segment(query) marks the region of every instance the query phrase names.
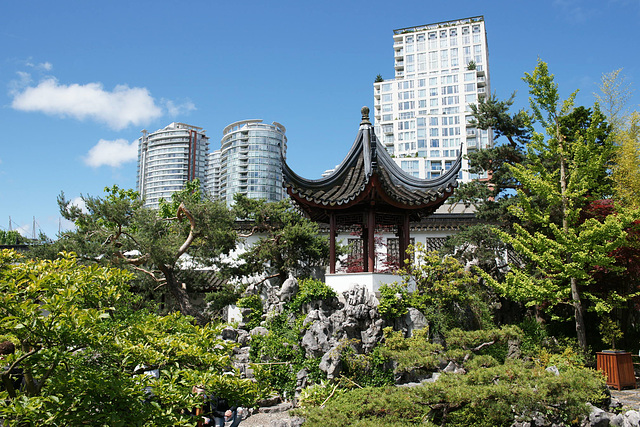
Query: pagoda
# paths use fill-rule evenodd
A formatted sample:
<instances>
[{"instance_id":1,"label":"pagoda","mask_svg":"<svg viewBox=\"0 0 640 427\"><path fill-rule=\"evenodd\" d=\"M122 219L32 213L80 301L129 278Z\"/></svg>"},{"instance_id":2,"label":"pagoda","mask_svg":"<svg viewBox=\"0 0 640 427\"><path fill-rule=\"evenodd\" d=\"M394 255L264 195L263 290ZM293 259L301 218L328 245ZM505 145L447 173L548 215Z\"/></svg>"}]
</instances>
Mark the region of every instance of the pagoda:
<instances>
[{"instance_id":1,"label":"pagoda","mask_svg":"<svg viewBox=\"0 0 640 427\"><path fill-rule=\"evenodd\" d=\"M346 158L328 175L316 180L305 179L293 172L282 158L284 185L289 195L303 212L314 222L329 224L330 256L330 274L336 273L336 237L338 230L354 228L361 230L361 238L363 242L363 272L374 272L376 257L374 232L379 228L394 229L399 240L400 260L407 259L407 248L410 243L410 222L417 222L430 215L445 202L457 186L458 173L461 167L461 154L446 173L435 179L420 179L406 172L399 167L376 137L373 127L369 119L369 108L362 107L362 118L357 136Z\"/></svg>"}]
</instances>

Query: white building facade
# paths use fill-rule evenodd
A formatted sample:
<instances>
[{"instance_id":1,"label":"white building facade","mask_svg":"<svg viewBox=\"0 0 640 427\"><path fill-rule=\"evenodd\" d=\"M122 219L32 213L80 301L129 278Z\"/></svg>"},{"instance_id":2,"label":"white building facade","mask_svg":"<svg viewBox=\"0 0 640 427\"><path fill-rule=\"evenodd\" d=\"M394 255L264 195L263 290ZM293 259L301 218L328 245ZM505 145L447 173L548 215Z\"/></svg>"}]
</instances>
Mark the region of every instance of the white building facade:
<instances>
[{"instance_id":1,"label":"white building facade","mask_svg":"<svg viewBox=\"0 0 640 427\"><path fill-rule=\"evenodd\" d=\"M160 199L170 200L172 193L181 190L186 182L198 179L204 184L208 147L208 138L202 128L181 123L174 122L164 128L151 133L146 130L142 130L143 136L138 139L138 157L137 190L145 201L145 207L158 208Z\"/></svg>"},{"instance_id":2,"label":"white building facade","mask_svg":"<svg viewBox=\"0 0 640 427\"><path fill-rule=\"evenodd\" d=\"M376 134L401 168L417 177L431 179L441 176L453 165L461 150L464 156L468 151L491 147L493 142L492 130L478 130L470 124L471 114L469 105L477 102L478 98L490 93L489 78L488 49L484 17L474 17L459 20L394 30L393 40L395 72L395 79L374 82L374 113ZM462 182L487 177L469 174L465 160L459 177Z\"/></svg>"},{"instance_id":3,"label":"white building facade","mask_svg":"<svg viewBox=\"0 0 640 427\"><path fill-rule=\"evenodd\" d=\"M207 190L212 197L224 201L230 206L233 202L233 198L236 193L240 193L254 199L264 199L270 202L275 202L283 199L286 194L283 187L282 168L282 158L286 158L287 140L285 134L286 130L284 126L276 122L270 124L262 123L262 120L243 120L228 125L223 131L220 150L214 152L209 155Z\"/></svg>"}]
</instances>

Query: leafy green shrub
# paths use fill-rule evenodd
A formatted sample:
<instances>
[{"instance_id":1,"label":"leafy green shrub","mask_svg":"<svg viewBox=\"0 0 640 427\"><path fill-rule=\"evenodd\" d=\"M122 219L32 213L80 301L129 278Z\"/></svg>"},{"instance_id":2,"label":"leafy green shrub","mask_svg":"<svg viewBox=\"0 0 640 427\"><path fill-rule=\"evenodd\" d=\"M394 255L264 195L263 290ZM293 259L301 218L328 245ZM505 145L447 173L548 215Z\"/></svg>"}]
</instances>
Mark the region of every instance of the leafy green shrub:
<instances>
[{"instance_id":1,"label":"leafy green shrub","mask_svg":"<svg viewBox=\"0 0 640 427\"><path fill-rule=\"evenodd\" d=\"M444 350L441 344L430 343L428 329L414 331L413 335L409 338L404 338L403 332L398 331L394 331L390 328L385 328L384 332L385 336L385 340L384 344L380 349L380 355L385 358L392 359L396 362L396 372L407 372L412 370L427 371L435 369L441 361L440 353Z\"/></svg>"},{"instance_id":2,"label":"leafy green shrub","mask_svg":"<svg viewBox=\"0 0 640 427\"><path fill-rule=\"evenodd\" d=\"M358 386L364 386L379 387L393 384L395 382L393 370L386 367L388 361L390 360L384 356L380 346L376 346L369 354L356 354L352 347L347 345L341 353L342 357L341 361L342 365L342 375L354 384Z\"/></svg>"},{"instance_id":3,"label":"leafy green shrub","mask_svg":"<svg viewBox=\"0 0 640 427\"><path fill-rule=\"evenodd\" d=\"M379 314L385 319L392 320L400 317L406 314L411 302L411 298L406 286L395 284L386 284L380 287L380 296L378 310Z\"/></svg>"},{"instance_id":4,"label":"leafy green shrub","mask_svg":"<svg viewBox=\"0 0 640 427\"><path fill-rule=\"evenodd\" d=\"M517 325L523 332L520 348L523 355L529 356L533 356L538 352L539 348L543 346L548 336L547 332L543 324L531 317L527 317Z\"/></svg>"},{"instance_id":5,"label":"leafy green shrub","mask_svg":"<svg viewBox=\"0 0 640 427\"><path fill-rule=\"evenodd\" d=\"M257 380L263 384L267 384L275 391L281 394L293 395L297 384L296 373L304 368L308 373L308 380L312 382L319 382L326 378L326 374L319 369L319 359L306 359L305 353L299 342L304 316L299 315L301 308L312 301L328 299L338 296L334 290L321 281L313 279L300 280L298 293L285 307L283 312L268 318L265 326L269 331L266 336L253 336L250 352L250 359L254 364L254 373Z\"/></svg>"},{"instance_id":6,"label":"leafy green shrub","mask_svg":"<svg viewBox=\"0 0 640 427\"><path fill-rule=\"evenodd\" d=\"M414 388L367 388L350 390L329 400L324 408L306 407L297 412L306 418L305 426L346 426L350 425L367 426L415 425L480 426L490 427L511 425L515 420L528 421L537 413L543 414L552 422L569 424L585 416L590 412L585 402L597 402L603 398L606 387L602 375L590 369L576 368L557 376L535 365L516 360L510 360L503 365L471 369L467 375L443 374L437 382Z\"/></svg>"},{"instance_id":7,"label":"leafy green shrub","mask_svg":"<svg viewBox=\"0 0 640 427\"><path fill-rule=\"evenodd\" d=\"M481 287L480 277L466 270L458 260L450 256L442 257L437 251L427 252L423 244L418 243L414 248L409 249L415 253L416 262L407 265L399 271L402 277L402 285L385 288L382 303L385 318L397 317L405 313L407 307L413 307L421 311L429 321L431 334L441 335L452 328L477 329L490 326L492 322L489 306L489 297L485 289ZM415 291L408 292L409 284L415 284ZM402 298L397 299L398 292Z\"/></svg>"},{"instance_id":8,"label":"leafy green shrub","mask_svg":"<svg viewBox=\"0 0 640 427\"><path fill-rule=\"evenodd\" d=\"M236 303L237 307L244 308L248 308L251 310L248 316L244 319L246 323L248 329L252 329L260 325L262 317L263 307L261 298L257 295L250 295L239 299Z\"/></svg>"},{"instance_id":9,"label":"leafy green shrub","mask_svg":"<svg viewBox=\"0 0 640 427\"><path fill-rule=\"evenodd\" d=\"M347 390L340 387L340 382L332 383L323 380L318 383L313 384L307 387L302 390L298 399L298 405L303 408L308 407L320 406L331 398L339 395L345 392Z\"/></svg>"},{"instance_id":10,"label":"leafy green shrub","mask_svg":"<svg viewBox=\"0 0 640 427\"><path fill-rule=\"evenodd\" d=\"M301 309L303 305L318 300L325 300L331 298L337 297L337 293L332 288L328 286L322 281L316 279L309 278L299 281L299 289L292 301L288 304L288 308L295 313Z\"/></svg>"},{"instance_id":11,"label":"leafy green shrub","mask_svg":"<svg viewBox=\"0 0 640 427\"><path fill-rule=\"evenodd\" d=\"M300 331L296 326L295 318L286 311L268 319L266 326L269 331L265 336L255 335L252 339L252 344L250 350L250 360L255 363L254 372L256 379L262 384L268 385L278 393L292 396L296 387L296 373L305 367L309 373L309 379L313 381L319 381L326 378L325 374L318 369L319 359L307 359L303 349L299 344Z\"/></svg>"}]
</instances>

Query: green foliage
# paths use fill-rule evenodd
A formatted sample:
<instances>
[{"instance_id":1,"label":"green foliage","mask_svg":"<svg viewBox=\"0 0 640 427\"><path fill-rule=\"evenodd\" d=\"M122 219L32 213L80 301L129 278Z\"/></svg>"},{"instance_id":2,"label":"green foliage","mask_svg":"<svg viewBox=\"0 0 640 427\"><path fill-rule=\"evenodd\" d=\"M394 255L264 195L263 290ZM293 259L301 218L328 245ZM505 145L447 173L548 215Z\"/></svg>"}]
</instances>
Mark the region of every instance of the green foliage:
<instances>
[{"instance_id":1,"label":"green foliage","mask_svg":"<svg viewBox=\"0 0 640 427\"><path fill-rule=\"evenodd\" d=\"M543 324L530 317L526 317L517 325L523 332L522 338L520 344L520 349L523 356L528 357L532 356L543 346L548 342L548 334Z\"/></svg>"},{"instance_id":2,"label":"green foliage","mask_svg":"<svg viewBox=\"0 0 640 427\"><path fill-rule=\"evenodd\" d=\"M85 206L84 211L70 202L61 194L58 201L62 215L76 224L77 230L64 233L54 245L54 253L61 251L75 251L83 261L131 269L138 277L136 283L139 293L177 308L184 314L192 315L202 321L202 310L194 307L190 298L177 276L180 269L207 265L235 247L236 237L233 218L225 204L202 198L198 182L186 183L184 190L174 193L171 202L162 202L160 212L143 207L143 202L136 191L121 189L117 186L107 187L103 197L82 196ZM188 255L193 262L186 266L178 261L184 255Z\"/></svg>"},{"instance_id":3,"label":"green foliage","mask_svg":"<svg viewBox=\"0 0 640 427\"><path fill-rule=\"evenodd\" d=\"M602 375L589 369L575 368L556 376L540 367L513 360L505 364L474 369L465 375L443 374L438 381L420 387L404 388L367 388L348 391L329 400L324 408L309 407L299 411L309 426L381 426L425 424L430 425L465 426L510 426L516 421L529 421L537 413L541 413L552 422L570 424L575 420L585 417L590 411L585 402L599 402L603 400L606 387Z\"/></svg>"},{"instance_id":4,"label":"green foliage","mask_svg":"<svg viewBox=\"0 0 640 427\"><path fill-rule=\"evenodd\" d=\"M344 393L346 389L341 387L341 382L330 383L327 381L322 380L322 381L312 384L302 390L298 399L298 406L302 408L307 408L321 405L330 398Z\"/></svg>"},{"instance_id":5,"label":"green foliage","mask_svg":"<svg viewBox=\"0 0 640 427\"><path fill-rule=\"evenodd\" d=\"M294 318L285 312L269 318L266 326L269 332L265 336L253 335L250 351L251 361L255 363L254 368L255 376L259 383L267 384L278 393L292 396L296 386L296 373L305 366L305 357L304 350L299 345L299 331L296 327Z\"/></svg>"},{"instance_id":6,"label":"green foliage","mask_svg":"<svg viewBox=\"0 0 640 427\"><path fill-rule=\"evenodd\" d=\"M25 242L25 240L19 232L15 230L11 230L7 231L3 230L0 230L0 245L16 245L21 244Z\"/></svg>"},{"instance_id":7,"label":"green foliage","mask_svg":"<svg viewBox=\"0 0 640 427\"><path fill-rule=\"evenodd\" d=\"M462 327L468 329L482 328L492 323L488 304L489 298L485 290L481 286L479 277L465 270L463 265L455 258L448 256L442 257L436 252L426 252L422 244L418 243L412 250L415 254L415 262L408 264L400 271L403 281L402 285L407 289L415 283L415 292L401 293L402 299L407 299L407 306L416 308L424 314L429 322L432 334L442 334L446 331L456 327ZM384 310L388 309L401 314L404 302L392 303L389 290L385 289L386 299L384 303Z\"/></svg>"},{"instance_id":8,"label":"green foliage","mask_svg":"<svg viewBox=\"0 0 640 427\"><path fill-rule=\"evenodd\" d=\"M255 363L254 372L259 383L268 385L276 392L292 396L296 388L296 374L302 369L306 369L308 374L307 378L312 383L317 383L327 378L326 374L319 369L320 360L306 357L304 350L299 344L304 318L301 308L312 301L323 300L336 297L335 291L322 282L317 280L308 278L300 281L298 291L294 298L286 305L284 312L268 316L265 327L269 330L265 336L256 335L252 337L252 343L250 351L251 361Z\"/></svg>"},{"instance_id":9,"label":"green foliage","mask_svg":"<svg viewBox=\"0 0 640 427\"><path fill-rule=\"evenodd\" d=\"M495 329L464 331L460 329L453 329L446 332L443 344L433 343L429 340L429 331L425 329L414 331L411 337L405 338L401 331L394 331L390 328L385 328L385 340L380 349L380 355L387 359L393 360L395 364L395 371L399 373L413 371L424 373L436 370L443 362L454 361L460 364L464 364L478 356L490 356L494 363L505 361L508 340L520 340L523 332L515 326L504 326L499 329Z\"/></svg>"},{"instance_id":10,"label":"green foliage","mask_svg":"<svg viewBox=\"0 0 640 427\"><path fill-rule=\"evenodd\" d=\"M326 283L320 280L309 278L299 280L299 288L294 298L288 304L288 308L294 313L298 312L302 307L304 305L313 301L324 300L337 297L337 294L334 289L326 285Z\"/></svg>"},{"instance_id":11,"label":"green foliage","mask_svg":"<svg viewBox=\"0 0 640 427\"><path fill-rule=\"evenodd\" d=\"M554 366L561 372L571 372L576 369L581 369L585 363L585 359L582 352L571 346L567 346L562 349L562 352L556 352L546 347L540 348L537 354L534 358L535 363L543 368Z\"/></svg>"},{"instance_id":12,"label":"green foliage","mask_svg":"<svg viewBox=\"0 0 640 427\"><path fill-rule=\"evenodd\" d=\"M388 320L392 320L400 317L406 314L411 302L411 296L406 286L397 283L393 284L385 284L379 288L380 294L378 310L379 314L384 318Z\"/></svg>"},{"instance_id":13,"label":"green foliage","mask_svg":"<svg viewBox=\"0 0 640 427\"><path fill-rule=\"evenodd\" d=\"M433 370L440 364L443 345L429 342L429 330L425 329L414 331L412 336L405 339L401 331L393 331L390 327L384 330L385 336L385 340L380 350L381 356L393 360L396 365L395 372L406 372L414 370L420 372L424 372Z\"/></svg>"},{"instance_id":14,"label":"green foliage","mask_svg":"<svg viewBox=\"0 0 640 427\"><path fill-rule=\"evenodd\" d=\"M243 308L247 308L251 310L244 320L245 320L248 329L252 329L260 325L262 318L263 310L263 306L262 301L259 295L250 295L245 297L240 298L236 303L237 307Z\"/></svg>"},{"instance_id":15,"label":"green foliage","mask_svg":"<svg viewBox=\"0 0 640 427\"><path fill-rule=\"evenodd\" d=\"M620 340L624 336L617 322L613 319L606 317L601 322L599 326L599 330L602 336L602 340L605 344L610 346L610 349L616 349L616 341Z\"/></svg>"},{"instance_id":16,"label":"green foliage","mask_svg":"<svg viewBox=\"0 0 640 427\"><path fill-rule=\"evenodd\" d=\"M245 252L240 255L238 264L225 270L228 274L234 277L240 277L264 274L268 277L278 277L282 283L291 274L297 277L309 277L314 269L326 265L329 255L329 246L327 237L319 234L318 225L300 215L294 208L288 199L273 203L269 203L264 200L250 199L243 195L237 194L234 198L235 203L233 208L235 217L244 220L253 233L259 232L264 235Z\"/></svg>"},{"instance_id":17,"label":"green foliage","mask_svg":"<svg viewBox=\"0 0 640 427\"><path fill-rule=\"evenodd\" d=\"M623 205L635 208L640 208L640 112L635 111L628 116L621 129L617 129L617 144L615 164L612 175L614 180L616 191L616 197Z\"/></svg>"},{"instance_id":18,"label":"green foliage","mask_svg":"<svg viewBox=\"0 0 640 427\"><path fill-rule=\"evenodd\" d=\"M354 386L379 387L394 384L395 380L393 370L387 367L389 360L384 353L381 346L376 346L369 354L360 354L355 352L351 342L345 340L339 348L334 350L340 352L341 356L342 371L341 378L347 382L346 386L350 388Z\"/></svg>"},{"instance_id":19,"label":"green foliage","mask_svg":"<svg viewBox=\"0 0 640 427\"><path fill-rule=\"evenodd\" d=\"M231 345L218 338L219 329L209 326L201 327L193 324L193 319L177 313L161 316L142 310L133 310L130 303L136 299L130 292L128 283L132 276L127 271L95 265L82 266L72 254L53 261L28 260L11 251L1 251L0 256L0 336L9 336L16 345L16 353L5 361L24 370L25 387L18 390L9 387L0 393L0 416L12 425L107 425L111 426L142 425L168 426L187 425L193 421L182 410L194 407L197 403L189 391L195 383L222 393L232 401L251 406L257 397L257 387L250 381L222 373L230 368ZM153 370L160 372L158 378L144 373ZM8 375L9 369L3 367L2 375Z\"/></svg>"},{"instance_id":20,"label":"green foliage","mask_svg":"<svg viewBox=\"0 0 640 427\"><path fill-rule=\"evenodd\" d=\"M229 305L236 304L241 295L240 290L230 283L224 283L215 290L215 292L206 293L205 300L208 303L207 308L214 313L214 317L221 317L216 315L216 313L222 313L222 310Z\"/></svg>"},{"instance_id":21,"label":"green foliage","mask_svg":"<svg viewBox=\"0 0 640 427\"><path fill-rule=\"evenodd\" d=\"M558 87L545 62L539 61L534 71L523 78L529 86L530 102L533 117L543 132L533 131L522 161L508 166L519 186L517 202L509 207L509 212L519 220L513 224L513 230L496 230L496 234L518 252L525 264L513 265L503 280L495 280L484 272L484 278L504 296L529 305L544 307L552 316L557 315L556 306L567 304L573 306L577 333L581 346L586 349L586 339L584 317L584 298L592 301L590 308L601 314L612 310L608 301L625 298L614 290L603 296L590 293L588 287L594 280L592 273L598 269L616 271L615 259L611 254L625 242L625 228L634 218L630 216L610 215L601 220L583 217L583 209L590 200L611 197L610 167L613 153L611 141L607 137L610 129L596 104L592 110L574 106L575 91L564 102L560 99Z\"/></svg>"}]
</instances>

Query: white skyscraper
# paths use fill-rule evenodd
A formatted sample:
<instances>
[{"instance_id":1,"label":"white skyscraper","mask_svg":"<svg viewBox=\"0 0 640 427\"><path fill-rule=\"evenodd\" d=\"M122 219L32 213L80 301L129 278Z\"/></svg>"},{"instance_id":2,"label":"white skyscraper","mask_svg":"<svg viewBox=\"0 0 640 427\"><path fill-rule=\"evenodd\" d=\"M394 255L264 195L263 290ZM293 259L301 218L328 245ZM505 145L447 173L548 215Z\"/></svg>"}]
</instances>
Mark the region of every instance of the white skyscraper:
<instances>
[{"instance_id":1,"label":"white skyscraper","mask_svg":"<svg viewBox=\"0 0 640 427\"><path fill-rule=\"evenodd\" d=\"M492 146L493 139L491 131L483 131L470 126L471 115L469 105L477 102L477 98L490 93L487 41L483 16L395 30L393 37L394 45L395 79L374 82L374 108L375 130L378 137L402 169L420 178L437 178L450 168L460 153ZM467 173L467 164L464 160L460 178L465 182L475 178L484 178Z\"/></svg>"},{"instance_id":2,"label":"white skyscraper","mask_svg":"<svg viewBox=\"0 0 640 427\"><path fill-rule=\"evenodd\" d=\"M145 206L157 209L160 198L170 200L172 194L183 188L185 182L200 179L204 186L206 157L208 149L208 138L202 128L181 123L174 122L162 129L149 134L146 130L142 130L143 136L138 139L138 161L137 190L145 200Z\"/></svg>"},{"instance_id":3,"label":"white skyscraper","mask_svg":"<svg viewBox=\"0 0 640 427\"><path fill-rule=\"evenodd\" d=\"M276 122L270 124L262 123L262 120L243 120L229 125L224 129L220 150L213 152L209 155L207 190L212 197L225 201L229 205L233 203L233 198L236 193L244 194L253 199L265 199L270 202L278 201L284 198L281 158L286 157L287 139L285 135L286 130L284 126Z\"/></svg>"}]
</instances>

